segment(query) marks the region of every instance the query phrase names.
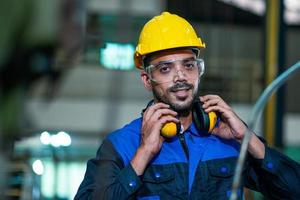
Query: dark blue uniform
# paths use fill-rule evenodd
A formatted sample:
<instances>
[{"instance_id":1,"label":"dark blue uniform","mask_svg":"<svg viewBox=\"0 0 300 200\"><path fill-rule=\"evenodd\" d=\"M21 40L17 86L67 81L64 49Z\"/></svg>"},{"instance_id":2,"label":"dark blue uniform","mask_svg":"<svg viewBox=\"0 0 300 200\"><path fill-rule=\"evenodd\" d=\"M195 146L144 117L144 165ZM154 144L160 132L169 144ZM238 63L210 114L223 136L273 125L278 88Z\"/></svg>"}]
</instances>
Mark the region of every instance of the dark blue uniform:
<instances>
[{"instance_id":1,"label":"dark blue uniform","mask_svg":"<svg viewBox=\"0 0 300 200\"><path fill-rule=\"evenodd\" d=\"M213 135L207 135L198 131L193 124L182 134L169 140L164 141L160 151L149 164L142 176L137 176L130 163L140 143L142 118L139 118L122 128L110 134L103 142L97 153L96 158L89 160L87 166L87 170L83 181L80 186L75 199L115 199L119 200L128 199L139 199L143 200L158 199L196 199L200 200L221 199L228 199L231 193L231 188L234 171L240 145L235 140L225 140ZM243 173L243 184L239 191L239 198L243 199L243 186L260 192L272 199L300 199L300 165L282 154L266 146L265 158L262 160L255 159L249 155Z\"/></svg>"}]
</instances>

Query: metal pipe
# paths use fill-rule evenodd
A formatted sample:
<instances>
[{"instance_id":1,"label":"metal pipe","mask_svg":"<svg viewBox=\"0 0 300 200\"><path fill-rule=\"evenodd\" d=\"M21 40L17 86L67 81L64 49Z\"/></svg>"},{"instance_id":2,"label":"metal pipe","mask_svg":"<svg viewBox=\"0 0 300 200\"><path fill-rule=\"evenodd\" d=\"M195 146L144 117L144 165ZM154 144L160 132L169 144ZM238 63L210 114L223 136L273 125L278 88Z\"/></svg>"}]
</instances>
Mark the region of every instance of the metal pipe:
<instances>
[{"instance_id":1,"label":"metal pipe","mask_svg":"<svg viewBox=\"0 0 300 200\"><path fill-rule=\"evenodd\" d=\"M292 75L299 69L300 69L300 61L298 61L298 62L290 67L270 83L260 96L253 108L249 118L248 128L245 133L245 135L242 142L235 172L233 180L232 191L230 198L230 200L236 200L238 196L237 192L240 185L241 178L242 172L244 165L245 159L247 152L248 144L251 137L251 133L261 112L262 111L271 95L287 80Z\"/></svg>"}]
</instances>

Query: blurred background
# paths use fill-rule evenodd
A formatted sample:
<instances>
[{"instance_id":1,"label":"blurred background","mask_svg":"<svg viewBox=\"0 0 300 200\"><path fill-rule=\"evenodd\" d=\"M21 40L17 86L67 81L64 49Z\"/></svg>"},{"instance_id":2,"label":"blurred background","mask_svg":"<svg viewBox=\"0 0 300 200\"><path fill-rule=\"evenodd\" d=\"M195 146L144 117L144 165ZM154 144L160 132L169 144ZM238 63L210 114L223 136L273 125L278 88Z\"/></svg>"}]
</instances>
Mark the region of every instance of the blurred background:
<instances>
[{"instance_id":1,"label":"blurred background","mask_svg":"<svg viewBox=\"0 0 300 200\"><path fill-rule=\"evenodd\" d=\"M300 59L300 0L134 0L0 0L0 188L0 199L73 199L79 185L83 178L87 160L95 156L97 149L106 135L113 130L138 117L152 95L143 88L139 78L139 71L134 68L133 55L140 31L145 22L164 11L169 11L188 19L205 42L207 47L202 53L206 66L206 72L201 85L202 95L211 93L221 95L246 122L255 102L265 87L280 73ZM300 74L296 73L273 97L261 117L255 131L266 138L269 144L299 162L300 158L300 95L299 91ZM262 199L260 194L246 191L246 199Z\"/></svg>"}]
</instances>

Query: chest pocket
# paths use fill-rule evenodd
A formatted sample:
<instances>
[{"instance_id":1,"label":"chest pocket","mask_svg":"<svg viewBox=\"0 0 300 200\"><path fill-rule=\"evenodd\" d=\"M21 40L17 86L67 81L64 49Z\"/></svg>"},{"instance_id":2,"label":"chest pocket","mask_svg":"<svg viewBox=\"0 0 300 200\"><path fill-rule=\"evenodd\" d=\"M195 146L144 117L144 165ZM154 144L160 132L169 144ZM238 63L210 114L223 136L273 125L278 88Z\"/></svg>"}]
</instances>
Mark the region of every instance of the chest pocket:
<instances>
[{"instance_id":1,"label":"chest pocket","mask_svg":"<svg viewBox=\"0 0 300 200\"><path fill-rule=\"evenodd\" d=\"M144 184L143 185L142 191L143 195L159 195L161 199L170 198L174 195L174 197L178 194L179 186L180 182L176 181L174 166L173 167L171 163L170 165L150 165L146 170L144 174L142 179Z\"/></svg>"},{"instance_id":2,"label":"chest pocket","mask_svg":"<svg viewBox=\"0 0 300 200\"><path fill-rule=\"evenodd\" d=\"M145 174L144 172L143 180L144 182L157 183L161 183L170 181L174 179L175 177L174 170L172 166L170 165L152 165L147 168Z\"/></svg>"},{"instance_id":3,"label":"chest pocket","mask_svg":"<svg viewBox=\"0 0 300 200\"><path fill-rule=\"evenodd\" d=\"M208 161L207 164L210 175L210 176L218 178L225 178L232 177L234 174L234 172L236 164L236 157L232 158L229 158L213 160Z\"/></svg>"},{"instance_id":4,"label":"chest pocket","mask_svg":"<svg viewBox=\"0 0 300 200\"><path fill-rule=\"evenodd\" d=\"M207 166L209 174L208 183L208 194L210 194L209 200L210 199L214 199L219 200L228 198L230 196L234 173L236 165L237 158L235 157L229 157L231 158L226 158L207 161ZM242 199L243 194L242 194L241 190L239 190L238 197L238 199Z\"/></svg>"},{"instance_id":5,"label":"chest pocket","mask_svg":"<svg viewBox=\"0 0 300 200\"><path fill-rule=\"evenodd\" d=\"M231 189L233 178L236 162L236 157L232 157L230 158L226 158L207 161L207 166L209 174L208 181L208 191L210 194L214 194L218 196L226 196L224 197L228 196L226 195ZM216 199L220 199L215 197L214 197Z\"/></svg>"}]
</instances>

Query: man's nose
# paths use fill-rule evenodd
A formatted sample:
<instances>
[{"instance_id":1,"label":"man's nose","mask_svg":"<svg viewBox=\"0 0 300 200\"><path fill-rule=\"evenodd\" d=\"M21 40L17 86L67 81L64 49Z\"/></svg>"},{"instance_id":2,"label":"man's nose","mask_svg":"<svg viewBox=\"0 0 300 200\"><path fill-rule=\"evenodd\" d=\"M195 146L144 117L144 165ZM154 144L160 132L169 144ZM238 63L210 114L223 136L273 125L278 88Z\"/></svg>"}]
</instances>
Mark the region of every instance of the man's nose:
<instances>
[{"instance_id":1,"label":"man's nose","mask_svg":"<svg viewBox=\"0 0 300 200\"><path fill-rule=\"evenodd\" d=\"M175 71L176 69L174 79L175 83L177 81L185 81L186 79L186 75L181 65L182 64L177 64L177 66L175 66Z\"/></svg>"}]
</instances>

